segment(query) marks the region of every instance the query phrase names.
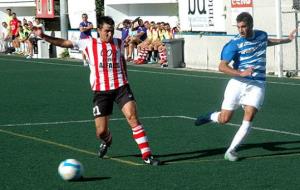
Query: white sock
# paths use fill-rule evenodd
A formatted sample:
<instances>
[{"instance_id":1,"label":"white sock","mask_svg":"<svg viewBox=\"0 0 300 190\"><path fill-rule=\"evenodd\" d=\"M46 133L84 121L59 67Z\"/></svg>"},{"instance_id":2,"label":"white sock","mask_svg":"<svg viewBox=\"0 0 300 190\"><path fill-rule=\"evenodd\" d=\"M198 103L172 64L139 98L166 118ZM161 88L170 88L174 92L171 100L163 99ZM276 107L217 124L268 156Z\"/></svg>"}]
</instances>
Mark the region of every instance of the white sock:
<instances>
[{"instance_id":1,"label":"white sock","mask_svg":"<svg viewBox=\"0 0 300 190\"><path fill-rule=\"evenodd\" d=\"M210 118L213 122L218 123L218 119L220 112L215 112L211 114Z\"/></svg>"},{"instance_id":2,"label":"white sock","mask_svg":"<svg viewBox=\"0 0 300 190\"><path fill-rule=\"evenodd\" d=\"M253 124L249 121L247 121L243 120L242 124L237 132L234 137L229 148L228 147L228 151L235 150L240 144L246 136L248 132L249 132L252 125Z\"/></svg>"}]
</instances>

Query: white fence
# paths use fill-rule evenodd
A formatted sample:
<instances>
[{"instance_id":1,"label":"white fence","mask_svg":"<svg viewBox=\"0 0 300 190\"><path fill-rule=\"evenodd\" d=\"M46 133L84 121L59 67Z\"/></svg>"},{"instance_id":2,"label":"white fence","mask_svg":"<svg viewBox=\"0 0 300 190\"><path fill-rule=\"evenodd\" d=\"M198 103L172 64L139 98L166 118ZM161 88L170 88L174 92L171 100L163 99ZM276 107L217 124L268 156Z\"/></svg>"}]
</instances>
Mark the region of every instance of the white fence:
<instances>
[{"instance_id":1,"label":"white fence","mask_svg":"<svg viewBox=\"0 0 300 190\"><path fill-rule=\"evenodd\" d=\"M221 35L202 35L204 36L193 34L189 34L185 35L176 35L176 38L185 38L184 49L184 56L187 69L188 68L201 69L214 70L218 70L218 66L220 61L220 57L221 51L223 47L233 36ZM296 60L295 41L288 44L283 44L283 70L294 70L295 68ZM275 46L271 47L268 47L267 52L267 73L273 72L277 72L275 62Z\"/></svg>"}]
</instances>

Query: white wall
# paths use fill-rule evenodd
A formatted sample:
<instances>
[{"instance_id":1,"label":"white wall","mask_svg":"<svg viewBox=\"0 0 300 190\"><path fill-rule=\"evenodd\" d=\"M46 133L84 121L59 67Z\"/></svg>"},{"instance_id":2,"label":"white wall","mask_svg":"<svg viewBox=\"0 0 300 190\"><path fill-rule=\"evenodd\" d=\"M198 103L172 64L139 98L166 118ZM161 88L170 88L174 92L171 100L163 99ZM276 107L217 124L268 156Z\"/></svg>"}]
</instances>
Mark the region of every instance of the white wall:
<instances>
[{"instance_id":1,"label":"white wall","mask_svg":"<svg viewBox=\"0 0 300 190\"><path fill-rule=\"evenodd\" d=\"M24 17L25 18L28 20L33 20L35 13L35 8L33 7L25 7L23 8L19 7L10 8L12 9L12 12L15 12L17 16L18 19L22 21ZM0 8L0 20L1 22L6 21L7 17L5 16L7 15L6 12L6 8Z\"/></svg>"},{"instance_id":2,"label":"white wall","mask_svg":"<svg viewBox=\"0 0 300 190\"><path fill-rule=\"evenodd\" d=\"M184 56L187 69L188 68L202 69L213 70L217 70L220 60L220 54L223 47L233 36L211 36L189 35L176 35L176 38L184 38L185 40ZM295 69L295 42L283 45L283 70L291 70ZM268 47L267 52L267 72L276 72L275 59L275 50L274 52L275 47ZM300 39L298 39L298 44L300 41Z\"/></svg>"},{"instance_id":3,"label":"white wall","mask_svg":"<svg viewBox=\"0 0 300 190\"><path fill-rule=\"evenodd\" d=\"M84 3L78 3L78 0L68 0L68 9L70 25L72 29L78 29L79 27L80 22L82 22L81 14L86 13L88 16L88 21L92 22L93 23L93 27L96 28L96 9L95 0L85 0Z\"/></svg>"},{"instance_id":4,"label":"white wall","mask_svg":"<svg viewBox=\"0 0 300 190\"><path fill-rule=\"evenodd\" d=\"M175 0L165 0L147 1L147 0L142 3L139 1L129 0L120 2L116 0L105 0L105 15L112 16L117 24L127 18L133 19L139 16L144 20L159 22L157 21L169 22L173 26L177 25L178 19L178 6ZM118 2L121 4L116 4Z\"/></svg>"},{"instance_id":5,"label":"white wall","mask_svg":"<svg viewBox=\"0 0 300 190\"><path fill-rule=\"evenodd\" d=\"M0 0L0 7L14 8L17 7L34 7L35 5L35 0Z\"/></svg>"},{"instance_id":6,"label":"white wall","mask_svg":"<svg viewBox=\"0 0 300 190\"><path fill-rule=\"evenodd\" d=\"M185 48L184 50L186 67L190 68L205 69L217 70L220 59L220 52L224 44L230 40L237 32L236 26L232 26L231 13L231 1L226 1L226 29L228 36L201 36L196 34L192 35L188 34L184 35L178 35L175 37L183 37L185 40ZM263 0L265 1L254 0L253 14L254 22L254 28L264 30L271 36L268 37L276 38L276 23L275 0ZM282 24L283 37L287 37L290 32L295 28L295 14L291 12L292 11L292 0L282 0L282 20ZM296 60L295 58L296 54L295 49L295 41L291 43L283 45L283 70L291 70L295 69ZM275 63L275 47L269 47L267 51L267 72L273 72L277 71ZM298 44L300 44L300 40L298 37Z\"/></svg>"}]
</instances>

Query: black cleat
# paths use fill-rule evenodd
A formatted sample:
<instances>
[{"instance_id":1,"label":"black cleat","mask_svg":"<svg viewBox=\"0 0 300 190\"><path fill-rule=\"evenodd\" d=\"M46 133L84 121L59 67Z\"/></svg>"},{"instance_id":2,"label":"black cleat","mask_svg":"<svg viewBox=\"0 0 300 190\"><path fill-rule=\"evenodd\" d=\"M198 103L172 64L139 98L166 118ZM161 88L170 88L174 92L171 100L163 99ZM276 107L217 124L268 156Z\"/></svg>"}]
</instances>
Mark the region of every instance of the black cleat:
<instances>
[{"instance_id":1,"label":"black cleat","mask_svg":"<svg viewBox=\"0 0 300 190\"><path fill-rule=\"evenodd\" d=\"M106 155L108 149L108 145L104 142L102 142L99 147L98 154L99 157L102 158Z\"/></svg>"},{"instance_id":2,"label":"black cleat","mask_svg":"<svg viewBox=\"0 0 300 190\"><path fill-rule=\"evenodd\" d=\"M160 160L156 159L152 156L147 157L149 158L144 159L144 163L150 165L156 166L161 165L161 164Z\"/></svg>"},{"instance_id":3,"label":"black cleat","mask_svg":"<svg viewBox=\"0 0 300 190\"><path fill-rule=\"evenodd\" d=\"M212 121L210 118L210 117L212 113L208 113L208 114L197 117L194 124L197 126L198 126L208 123Z\"/></svg>"}]
</instances>

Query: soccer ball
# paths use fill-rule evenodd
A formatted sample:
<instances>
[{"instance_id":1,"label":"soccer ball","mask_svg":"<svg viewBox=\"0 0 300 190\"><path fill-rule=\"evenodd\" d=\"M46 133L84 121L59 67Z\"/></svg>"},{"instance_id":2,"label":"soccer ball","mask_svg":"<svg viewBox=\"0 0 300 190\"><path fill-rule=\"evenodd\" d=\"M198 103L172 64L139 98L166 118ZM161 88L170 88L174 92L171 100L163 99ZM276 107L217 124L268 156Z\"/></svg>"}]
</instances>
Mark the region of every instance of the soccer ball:
<instances>
[{"instance_id":1,"label":"soccer ball","mask_svg":"<svg viewBox=\"0 0 300 190\"><path fill-rule=\"evenodd\" d=\"M62 179L67 181L76 180L80 179L82 177L83 173L83 168L82 164L78 161L74 159L66 159L60 163L58 168L58 172Z\"/></svg>"}]
</instances>

